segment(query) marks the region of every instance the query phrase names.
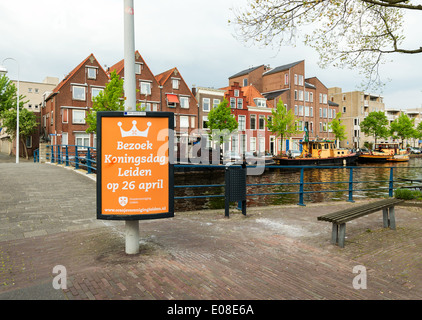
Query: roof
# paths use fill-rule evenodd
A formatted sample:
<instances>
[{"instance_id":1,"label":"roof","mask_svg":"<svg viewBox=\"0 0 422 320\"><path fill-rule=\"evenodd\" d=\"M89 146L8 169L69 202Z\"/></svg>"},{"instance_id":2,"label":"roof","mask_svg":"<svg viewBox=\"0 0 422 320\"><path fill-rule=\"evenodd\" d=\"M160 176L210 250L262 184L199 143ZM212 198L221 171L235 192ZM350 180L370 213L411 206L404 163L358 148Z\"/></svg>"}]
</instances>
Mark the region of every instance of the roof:
<instances>
[{"instance_id":1,"label":"roof","mask_svg":"<svg viewBox=\"0 0 422 320\"><path fill-rule=\"evenodd\" d=\"M239 72L234 75L232 75L229 79L241 76L246 75L255 70L265 65L259 65L261 66L253 67L249 68Z\"/></svg>"},{"instance_id":2,"label":"roof","mask_svg":"<svg viewBox=\"0 0 422 320\"><path fill-rule=\"evenodd\" d=\"M174 68L171 69L163 72L163 73L156 75L155 77L160 85L162 85L167 82L167 81L172 74L173 74L176 69L180 75L180 73L175 66Z\"/></svg>"},{"instance_id":3,"label":"roof","mask_svg":"<svg viewBox=\"0 0 422 320\"><path fill-rule=\"evenodd\" d=\"M241 89L243 93L246 98L246 101L248 106L256 106L254 99L258 98L265 99L263 95L258 91L255 86L251 85L248 85L250 86L242 87Z\"/></svg>"},{"instance_id":4,"label":"roof","mask_svg":"<svg viewBox=\"0 0 422 320\"><path fill-rule=\"evenodd\" d=\"M64 78L55 88L53 91L53 93L48 96L46 100L48 100L53 96L59 92L62 87L66 84L69 79L73 77L73 76L78 70L84 66L91 57L95 59L100 67L101 68L102 68L101 64L98 63L98 61L92 53L77 66L67 75ZM105 73L104 69L103 70Z\"/></svg>"},{"instance_id":5,"label":"roof","mask_svg":"<svg viewBox=\"0 0 422 320\"><path fill-rule=\"evenodd\" d=\"M331 106L337 107L340 105L330 100L328 100L328 105Z\"/></svg>"},{"instance_id":6,"label":"roof","mask_svg":"<svg viewBox=\"0 0 422 320\"><path fill-rule=\"evenodd\" d=\"M264 93L261 94L268 100L271 100L276 98L280 96L283 93L289 90L288 88L286 89L284 89L270 92Z\"/></svg>"},{"instance_id":7,"label":"roof","mask_svg":"<svg viewBox=\"0 0 422 320\"><path fill-rule=\"evenodd\" d=\"M275 73L282 71L287 70L300 63L304 61L305 60L301 60L292 63L280 66L270 70L264 73L263 74L263 75L267 75Z\"/></svg>"}]
</instances>

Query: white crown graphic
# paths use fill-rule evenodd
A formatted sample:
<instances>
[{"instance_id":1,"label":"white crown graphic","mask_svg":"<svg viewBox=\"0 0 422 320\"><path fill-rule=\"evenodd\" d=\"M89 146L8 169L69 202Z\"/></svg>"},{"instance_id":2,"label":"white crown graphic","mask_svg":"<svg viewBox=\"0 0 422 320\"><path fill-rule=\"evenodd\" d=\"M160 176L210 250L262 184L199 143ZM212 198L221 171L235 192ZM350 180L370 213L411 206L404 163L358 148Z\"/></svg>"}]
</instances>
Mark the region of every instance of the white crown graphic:
<instances>
[{"instance_id":1,"label":"white crown graphic","mask_svg":"<svg viewBox=\"0 0 422 320\"><path fill-rule=\"evenodd\" d=\"M148 128L144 131L139 131L136 126L137 122L138 121L134 120L132 122L133 126L131 130L127 131L123 130L121 126L122 126L122 123L120 122L119 121L117 125L120 127L121 135L123 137L147 137L148 135L149 127L151 126L151 122L148 122L147 124Z\"/></svg>"}]
</instances>

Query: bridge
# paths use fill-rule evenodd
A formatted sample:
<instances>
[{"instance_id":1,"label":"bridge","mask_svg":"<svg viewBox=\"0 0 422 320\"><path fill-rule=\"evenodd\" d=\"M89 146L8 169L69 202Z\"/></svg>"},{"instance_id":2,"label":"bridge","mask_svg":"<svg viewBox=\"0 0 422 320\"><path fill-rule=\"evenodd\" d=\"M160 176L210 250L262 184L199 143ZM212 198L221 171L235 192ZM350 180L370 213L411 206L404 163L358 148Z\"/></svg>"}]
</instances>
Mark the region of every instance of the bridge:
<instances>
[{"instance_id":1,"label":"bridge","mask_svg":"<svg viewBox=\"0 0 422 320\"><path fill-rule=\"evenodd\" d=\"M231 299L273 300L294 299L422 299L422 280L420 276L420 254L418 249L422 246L422 212L420 208L400 207L396 209L397 231L383 229L379 222L382 217L374 214L350 224L346 249L341 249L329 243L331 229L328 224L318 222L316 216L336 211L339 206L352 206L360 203L340 202L316 204L248 208L247 216L235 212L224 218L224 210L204 210L192 212L177 212L174 218L140 222L140 254L128 256L124 252L124 222L96 220L95 196L96 192L95 176L61 165L35 163L23 160L17 165L6 155L0 155L0 299L88 299L92 300L115 299L163 300L178 299L222 300ZM368 285L366 290L353 288L353 279L358 275L352 271L358 265L368 269ZM67 288L55 289L52 284L56 275L52 269L58 265L66 267Z\"/></svg>"}]
</instances>

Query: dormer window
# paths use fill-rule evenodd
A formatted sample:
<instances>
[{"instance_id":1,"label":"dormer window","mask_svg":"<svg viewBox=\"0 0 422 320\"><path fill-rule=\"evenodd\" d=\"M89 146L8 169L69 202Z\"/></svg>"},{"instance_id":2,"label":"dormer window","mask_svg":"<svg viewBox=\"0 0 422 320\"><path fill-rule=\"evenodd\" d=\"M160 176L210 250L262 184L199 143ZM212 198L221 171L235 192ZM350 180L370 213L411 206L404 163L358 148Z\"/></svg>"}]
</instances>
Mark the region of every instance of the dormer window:
<instances>
[{"instance_id":1,"label":"dormer window","mask_svg":"<svg viewBox=\"0 0 422 320\"><path fill-rule=\"evenodd\" d=\"M257 107L266 107L266 99L259 98L255 98L257 99L254 99L254 101Z\"/></svg>"}]
</instances>

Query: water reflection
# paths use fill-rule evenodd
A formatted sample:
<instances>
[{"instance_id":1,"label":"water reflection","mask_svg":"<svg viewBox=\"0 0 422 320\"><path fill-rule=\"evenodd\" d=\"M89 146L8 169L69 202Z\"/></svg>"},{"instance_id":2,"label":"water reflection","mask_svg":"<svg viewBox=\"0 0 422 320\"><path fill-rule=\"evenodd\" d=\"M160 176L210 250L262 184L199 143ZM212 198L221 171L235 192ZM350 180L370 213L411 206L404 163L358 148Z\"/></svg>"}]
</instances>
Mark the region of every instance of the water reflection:
<instances>
[{"instance_id":1,"label":"water reflection","mask_svg":"<svg viewBox=\"0 0 422 320\"><path fill-rule=\"evenodd\" d=\"M412 179L422 179L422 158L411 158L409 162L376 164L360 164L353 169L354 190L353 199L369 197L373 198L388 195L388 181L390 177L390 167L393 167L394 188L404 185L409 185L410 182L398 181L399 178ZM300 169L292 169L276 168L266 170L264 174L259 176L247 176L247 184L253 185L247 187L247 202L247 206L256 206L290 204L297 204L300 196L292 193L299 191ZM343 201L348 199L348 192L343 190L348 190L350 170L346 168L328 169L321 167L321 169L304 169L304 191L309 193L304 193L304 203L331 201ZM188 172L175 174L175 185L224 185L224 170L214 170L207 172ZM224 197L211 197L213 198L175 199L175 211L187 211L203 209L224 209ZM175 196L224 195L224 186L219 187L183 188L175 188ZM253 184L272 184L279 183L283 185L262 185L258 186ZM286 193L288 194L267 195L267 193ZM324 184L319 182L337 182Z\"/></svg>"}]
</instances>

